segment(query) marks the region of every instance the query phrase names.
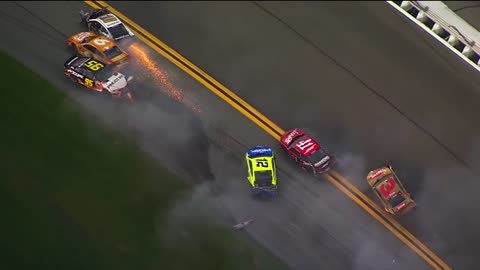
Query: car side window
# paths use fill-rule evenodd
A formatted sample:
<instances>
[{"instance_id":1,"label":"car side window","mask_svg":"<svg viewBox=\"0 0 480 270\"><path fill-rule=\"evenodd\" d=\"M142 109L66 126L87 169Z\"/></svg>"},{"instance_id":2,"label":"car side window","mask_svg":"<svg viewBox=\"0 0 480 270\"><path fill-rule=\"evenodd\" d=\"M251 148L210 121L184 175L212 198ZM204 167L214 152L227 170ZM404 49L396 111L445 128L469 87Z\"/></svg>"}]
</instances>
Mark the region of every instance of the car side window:
<instances>
[{"instance_id":1,"label":"car side window","mask_svg":"<svg viewBox=\"0 0 480 270\"><path fill-rule=\"evenodd\" d=\"M99 32L105 35L109 34L108 33L107 29L101 25L99 25Z\"/></svg>"},{"instance_id":2,"label":"car side window","mask_svg":"<svg viewBox=\"0 0 480 270\"><path fill-rule=\"evenodd\" d=\"M272 158L272 168L274 175L276 173L275 166L275 158Z\"/></svg>"},{"instance_id":3,"label":"car side window","mask_svg":"<svg viewBox=\"0 0 480 270\"><path fill-rule=\"evenodd\" d=\"M383 197L381 193L375 188L374 187L374 192L381 198L382 198L383 201Z\"/></svg>"},{"instance_id":4,"label":"car side window","mask_svg":"<svg viewBox=\"0 0 480 270\"><path fill-rule=\"evenodd\" d=\"M248 160L248 169L250 176L253 176L253 173L251 167L252 169L252 164L251 160Z\"/></svg>"},{"instance_id":5,"label":"car side window","mask_svg":"<svg viewBox=\"0 0 480 270\"><path fill-rule=\"evenodd\" d=\"M97 31L99 30L100 26L101 25L97 22L91 22L91 26L92 30Z\"/></svg>"},{"instance_id":6,"label":"car side window","mask_svg":"<svg viewBox=\"0 0 480 270\"><path fill-rule=\"evenodd\" d=\"M397 185L399 185L401 190L405 192L406 192L406 190L404 186L403 185L403 184L395 173L393 173L393 177L395 182L396 182Z\"/></svg>"}]
</instances>

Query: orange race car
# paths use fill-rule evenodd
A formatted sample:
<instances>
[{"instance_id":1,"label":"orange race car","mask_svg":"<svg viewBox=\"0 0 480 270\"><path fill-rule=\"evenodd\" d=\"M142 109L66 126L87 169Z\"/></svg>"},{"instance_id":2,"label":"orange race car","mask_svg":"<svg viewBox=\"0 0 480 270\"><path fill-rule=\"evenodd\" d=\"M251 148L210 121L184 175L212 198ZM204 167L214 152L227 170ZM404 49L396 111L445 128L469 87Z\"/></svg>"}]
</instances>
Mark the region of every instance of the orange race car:
<instances>
[{"instance_id":1,"label":"orange race car","mask_svg":"<svg viewBox=\"0 0 480 270\"><path fill-rule=\"evenodd\" d=\"M367 176L367 181L381 201L386 211L394 215L403 214L416 206L415 202L402 184L391 166L386 166L370 171Z\"/></svg>"},{"instance_id":2,"label":"orange race car","mask_svg":"<svg viewBox=\"0 0 480 270\"><path fill-rule=\"evenodd\" d=\"M122 66L127 63L128 58L129 58L127 53L119 48L114 41L104 36L98 35L92 32L81 32L71 37L67 40L68 46L74 49L78 55L88 57L92 57L103 62L111 64L117 66L117 67Z\"/></svg>"}]
</instances>

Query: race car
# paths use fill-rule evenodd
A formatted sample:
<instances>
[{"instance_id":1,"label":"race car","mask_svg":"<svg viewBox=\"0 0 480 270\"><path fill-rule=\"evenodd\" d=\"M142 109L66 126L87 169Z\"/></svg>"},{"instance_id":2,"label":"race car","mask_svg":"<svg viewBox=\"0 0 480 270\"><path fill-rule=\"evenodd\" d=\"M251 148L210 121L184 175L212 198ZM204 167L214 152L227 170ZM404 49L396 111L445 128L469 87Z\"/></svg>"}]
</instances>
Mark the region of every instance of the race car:
<instances>
[{"instance_id":1,"label":"race car","mask_svg":"<svg viewBox=\"0 0 480 270\"><path fill-rule=\"evenodd\" d=\"M319 175L331 169L336 162L335 158L331 155L327 149L323 147L312 138L305 133L302 129L296 128L289 130L282 135L280 141L281 147L286 150L292 159L306 171L315 175Z\"/></svg>"},{"instance_id":2,"label":"race car","mask_svg":"<svg viewBox=\"0 0 480 270\"><path fill-rule=\"evenodd\" d=\"M108 8L99 9L86 12L82 10L80 12L81 17L81 21L87 26L88 30L107 37L113 40L117 41L134 36L134 33L115 15L109 12Z\"/></svg>"},{"instance_id":3,"label":"race car","mask_svg":"<svg viewBox=\"0 0 480 270\"><path fill-rule=\"evenodd\" d=\"M133 99L132 93L127 88L127 83L133 79L131 75L128 79L125 75L115 71L112 66L89 57L76 56L72 56L64 63L64 74L74 82L93 90L115 98L123 98L129 100Z\"/></svg>"},{"instance_id":4,"label":"race car","mask_svg":"<svg viewBox=\"0 0 480 270\"><path fill-rule=\"evenodd\" d=\"M394 215L403 214L416 206L416 204L399 179L391 166L383 166L383 167L370 171L367 176L367 182L381 201L384 207L385 211Z\"/></svg>"},{"instance_id":5,"label":"race car","mask_svg":"<svg viewBox=\"0 0 480 270\"><path fill-rule=\"evenodd\" d=\"M248 171L248 176L247 178L253 190L254 195L264 194L275 195L277 188L277 180L275 163L275 159L273 151L270 147L264 146L256 146L247 151L245 155Z\"/></svg>"},{"instance_id":6,"label":"race car","mask_svg":"<svg viewBox=\"0 0 480 270\"><path fill-rule=\"evenodd\" d=\"M68 38L67 42L68 46L74 49L77 54L83 56L88 57L92 57L103 62L114 65L118 66L122 66L127 63L128 57L128 53L122 50L117 46L115 42L107 37L98 35L93 32L81 32L77 34Z\"/></svg>"}]
</instances>

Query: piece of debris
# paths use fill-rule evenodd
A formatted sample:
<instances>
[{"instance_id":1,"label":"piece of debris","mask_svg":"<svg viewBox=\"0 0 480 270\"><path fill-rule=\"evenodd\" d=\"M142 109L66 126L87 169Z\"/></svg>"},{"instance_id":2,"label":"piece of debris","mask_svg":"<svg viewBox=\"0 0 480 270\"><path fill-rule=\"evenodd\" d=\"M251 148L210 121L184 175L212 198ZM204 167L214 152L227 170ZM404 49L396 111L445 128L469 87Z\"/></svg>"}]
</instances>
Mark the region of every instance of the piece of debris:
<instances>
[{"instance_id":1,"label":"piece of debris","mask_svg":"<svg viewBox=\"0 0 480 270\"><path fill-rule=\"evenodd\" d=\"M241 223L239 223L233 226L233 228L238 229L236 230L241 230L245 228L247 226L253 222L253 219L251 219L246 221L245 221Z\"/></svg>"}]
</instances>

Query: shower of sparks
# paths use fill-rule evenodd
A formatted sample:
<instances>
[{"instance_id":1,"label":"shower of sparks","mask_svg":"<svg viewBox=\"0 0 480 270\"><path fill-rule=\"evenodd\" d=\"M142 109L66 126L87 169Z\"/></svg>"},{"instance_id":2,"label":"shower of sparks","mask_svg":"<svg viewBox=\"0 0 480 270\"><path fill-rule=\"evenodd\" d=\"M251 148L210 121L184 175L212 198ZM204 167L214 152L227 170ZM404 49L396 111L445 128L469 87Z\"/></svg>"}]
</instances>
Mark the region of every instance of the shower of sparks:
<instances>
[{"instance_id":1,"label":"shower of sparks","mask_svg":"<svg viewBox=\"0 0 480 270\"><path fill-rule=\"evenodd\" d=\"M135 43L134 43L129 46L129 52L142 66L148 70L152 78L159 87L164 93L168 95L176 101L181 103L189 107L195 112L199 112L201 111L199 106L187 98L182 90L175 86L169 78L165 70L163 70L157 66L155 62L151 59L142 47Z\"/></svg>"}]
</instances>

